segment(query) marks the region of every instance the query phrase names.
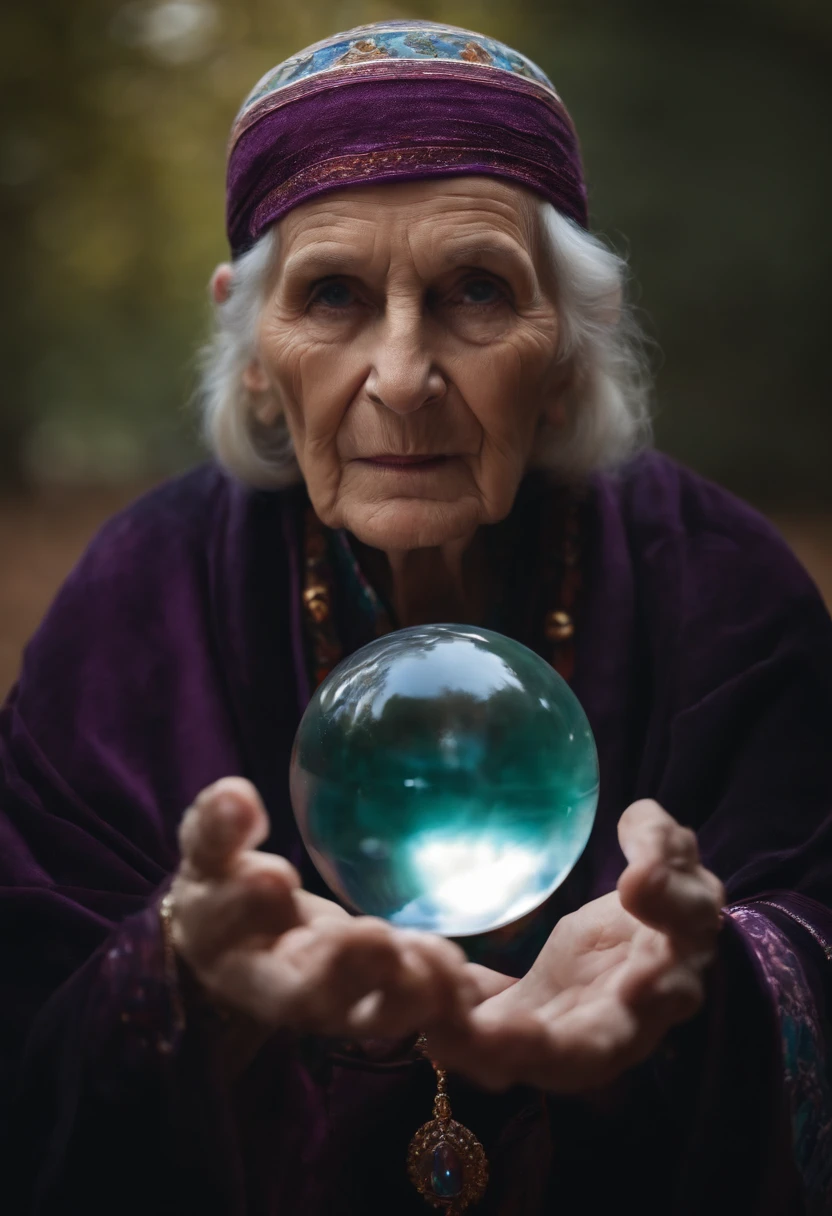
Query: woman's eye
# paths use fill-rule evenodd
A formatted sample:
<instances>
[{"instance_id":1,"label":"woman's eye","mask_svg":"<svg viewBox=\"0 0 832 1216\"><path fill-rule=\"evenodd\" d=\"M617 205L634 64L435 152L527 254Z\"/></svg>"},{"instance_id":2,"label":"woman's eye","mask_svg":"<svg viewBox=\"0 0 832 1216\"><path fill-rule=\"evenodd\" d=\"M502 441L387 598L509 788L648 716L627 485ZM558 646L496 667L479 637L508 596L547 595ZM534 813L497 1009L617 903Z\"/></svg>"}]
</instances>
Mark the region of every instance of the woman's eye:
<instances>
[{"instance_id":1,"label":"woman's eye","mask_svg":"<svg viewBox=\"0 0 832 1216\"><path fill-rule=\"evenodd\" d=\"M488 305L500 302L505 298L504 294L496 283L489 279L471 279L462 284L460 291L461 298L464 303L476 305Z\"/></svg>"},{"instance_id":2,"label":"woman's eye","mask_svg":"<svg viewBox=\"0 0 832 1216\"><path fill-rule=\"evenodd\" d=\"M320 304L333 309L345 309L355 302L354 294L347 284L339 281L334 281L321 284L315 289L312 296L311 303Z\"/></svg>"}]
</instances>

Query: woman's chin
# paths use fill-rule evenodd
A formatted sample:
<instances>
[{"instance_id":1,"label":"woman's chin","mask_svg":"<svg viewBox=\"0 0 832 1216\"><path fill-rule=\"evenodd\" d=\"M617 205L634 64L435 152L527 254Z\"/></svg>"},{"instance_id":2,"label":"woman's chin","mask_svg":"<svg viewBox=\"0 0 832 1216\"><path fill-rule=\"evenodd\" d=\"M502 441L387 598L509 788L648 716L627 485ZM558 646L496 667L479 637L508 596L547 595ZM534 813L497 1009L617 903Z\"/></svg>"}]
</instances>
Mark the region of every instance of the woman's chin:
<instances>
[{"instance_id":1,"label":"woman's chin","mask_svg":"<svg viewBox=\"0 0 832 1216\"><path fill-rule=\"evenodd\" d=\"M380 501L344 504L343 525L364 544L385 551L396 551L435 547L454 542L472 534L483 521L481 504L476 496L470 495L451 501L407 497L387 499Z\"/></svg>"}]
</instances>

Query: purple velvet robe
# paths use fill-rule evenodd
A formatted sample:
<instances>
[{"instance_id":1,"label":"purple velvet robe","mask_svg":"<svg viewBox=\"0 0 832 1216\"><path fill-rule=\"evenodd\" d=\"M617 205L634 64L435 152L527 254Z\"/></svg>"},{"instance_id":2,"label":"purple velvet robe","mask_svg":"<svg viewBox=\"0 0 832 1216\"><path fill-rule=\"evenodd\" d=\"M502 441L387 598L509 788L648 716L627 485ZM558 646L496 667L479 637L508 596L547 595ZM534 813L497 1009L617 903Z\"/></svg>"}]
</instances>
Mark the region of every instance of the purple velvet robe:
<instances>
[{"instance_id":1,"label":"purple velvet robe","mask_svg":"<svg viewBox=\"0 0 832 1216\"><path fill-rule=\"evenodd\" d=\"M245 774L263 794L273 825L268 847L290 856L320 891L295 832L286 783L290 748L305 697L299 578L303 491L251 492L208 465L158 488L105 525L69 578L26 652L21 676L0 717L0 1043L7 1158L0 1175L0 1210L11 1213L198 1213L202 1216L402 1216L428 1211L405 1177L409 1138L430 1115L434 1079L427 1062L367 1057L323 1042L276 1036L230 1089L217 1078L214 1027L200 1016L176 1033L155 910L159 891L177 865L177 822L194 795L221 775ZM813 584L774 531L747 506L653 453L619 473L595 478L584 509L582 556L584 579L573 684L594 728L601 758L601 801L590 845L555 899L556 916L612 889L624 865L614 830L622 810L637 797L652 796L697 831L704 860L726 883L731 903L703 1009L650 1060L605 1092L569 1099L520 1088L495 1097L451 1078L453 1113L483 1141L493 1172L482 1215L547 1216L638 1210L643 1216L786 1216L832 1212L829 1001L832 991L832 624ZM533 595L536 570L526 561L528 585L516 593Z\"/></svg>"}]
</instances>

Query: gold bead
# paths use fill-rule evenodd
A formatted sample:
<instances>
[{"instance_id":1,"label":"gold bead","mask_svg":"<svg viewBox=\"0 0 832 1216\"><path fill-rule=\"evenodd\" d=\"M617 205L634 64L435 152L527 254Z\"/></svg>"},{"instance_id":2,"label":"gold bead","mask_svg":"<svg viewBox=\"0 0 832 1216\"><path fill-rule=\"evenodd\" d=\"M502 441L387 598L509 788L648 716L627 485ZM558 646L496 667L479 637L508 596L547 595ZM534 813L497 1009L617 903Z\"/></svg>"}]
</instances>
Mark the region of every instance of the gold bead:
<instances>
[{"instance_id":1,"label":"gold bead","mask_svg":"<svg viewBox=\"0 0 832 1216\"><path fill-rule=\"evenodd\" d=\"M574 624L570 615L563 611L552 611L547 614L545 622L545 636L552 641L566 641L574 635Z\"/></svg>"},{"instance_id":2,"label":"gold bead","mask_svg":"<svg viewBox=\"0 0 832 1216\"><path fill-rule=\"evenodd\" d=\"M314 621L319 624L326 620L330 614L330 608L325 587L321 585L315 585L305 589L303 594L306 606Z\"/></svg>"}]
</instances>

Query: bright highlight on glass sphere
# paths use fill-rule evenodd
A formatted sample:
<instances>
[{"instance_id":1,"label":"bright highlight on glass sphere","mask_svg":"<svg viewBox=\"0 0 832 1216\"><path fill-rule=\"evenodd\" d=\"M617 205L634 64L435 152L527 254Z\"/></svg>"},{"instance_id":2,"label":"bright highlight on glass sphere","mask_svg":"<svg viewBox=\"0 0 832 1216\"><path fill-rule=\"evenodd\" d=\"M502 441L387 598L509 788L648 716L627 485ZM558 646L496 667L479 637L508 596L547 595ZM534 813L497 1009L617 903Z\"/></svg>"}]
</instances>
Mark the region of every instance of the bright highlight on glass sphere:
<instances>
[{"instance_id":1,"label":"bright highlight on glass sphere","mask_svg":"<svg viewBox=\"0 0 832 1216\"><path fill-rule=\"evenodd\" d=\"M494 632L464 625L435 625L404 629L375 640L339 664L315 693L301 721L294 744L290 776L292 802L302 837L318 870L334 892L355 911L384 918L400 926L428 930L453 937L484 933L516 920L540 905L566 878L585 847L594 819L598 796L598 762L593 736L582 707L564 680L541 657L519 643Z\"/></svg>"}]
</instances>

